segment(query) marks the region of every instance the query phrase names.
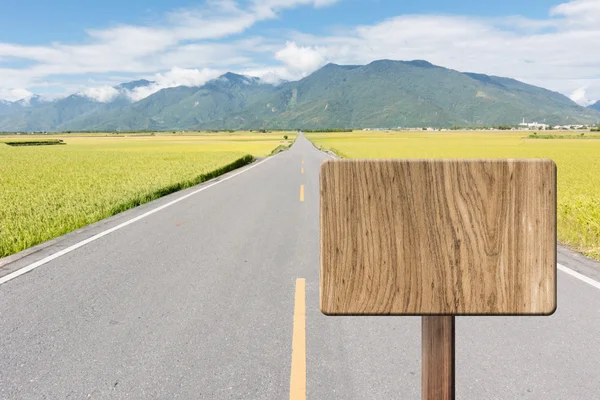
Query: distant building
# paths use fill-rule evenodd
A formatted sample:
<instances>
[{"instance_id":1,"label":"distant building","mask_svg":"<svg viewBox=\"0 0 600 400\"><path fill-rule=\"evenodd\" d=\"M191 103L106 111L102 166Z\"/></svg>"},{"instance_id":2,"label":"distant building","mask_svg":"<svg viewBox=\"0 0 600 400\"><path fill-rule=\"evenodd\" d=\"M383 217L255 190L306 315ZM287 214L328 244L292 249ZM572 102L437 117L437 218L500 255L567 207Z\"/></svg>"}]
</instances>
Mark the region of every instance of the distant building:
<instances>
[{"instance_id":1,"label":"distant building","mask_svg":"<svg viewBox=\"0 0 600 400\"><path fill-rule=\"evenodd\" d=\"M586 125L557 125L552 128L555 130L569 130L584 129L588 129L590 128Z\"/></svg>"},{"instance_id":2,"label":"distant building","mask_svg":"<svg viewBox=\"0 0 600 400\"><path fill-rule=\"evenodd\" d=\"M519 128L522 130L534 129L545 130L549 128L549 125L536 122L528 123L525 122L525 118L524 118L522 123L519 124Z\"/></svg>"}]
</instances>

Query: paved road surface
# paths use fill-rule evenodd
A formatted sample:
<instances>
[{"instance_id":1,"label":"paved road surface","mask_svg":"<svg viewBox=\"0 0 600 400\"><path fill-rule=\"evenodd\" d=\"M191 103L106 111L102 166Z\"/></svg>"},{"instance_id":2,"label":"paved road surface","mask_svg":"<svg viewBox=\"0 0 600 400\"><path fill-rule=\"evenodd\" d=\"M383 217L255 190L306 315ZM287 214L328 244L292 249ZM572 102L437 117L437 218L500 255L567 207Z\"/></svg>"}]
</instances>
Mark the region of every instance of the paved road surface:
<instances>
[{"instance_id":1,"label":"paved road surface","mask_svg":"<svg viewBox=\"0 0 600 400\"><path fill-rule=\"evenodd\" d=\"M265 161L199 192L197 187L158 200L70 234L21 259L0 268L1 276L186 195L190 196L0 285L0 399L290 399L290 376L295 380L293 393L302 392L302 362L306 359L306 395L307 399L420 399L420 319L416 317L325 317L318 311L318 167L327 157L301 136L290 150ZM552 317L457 317L457 399L600 399L600 289L564 273L558 272L558 310ZM559 262L599 281L599 267L561 248ZM297 370L291 372L295 308L297 324L296 335L302 334L300 321L306 324L306 355L299 335L294 353ZM296 279L305 279L306 318L295 301ZM304 201L300 201L300 186L304 184Z\"/></svg>"}]
</instances>

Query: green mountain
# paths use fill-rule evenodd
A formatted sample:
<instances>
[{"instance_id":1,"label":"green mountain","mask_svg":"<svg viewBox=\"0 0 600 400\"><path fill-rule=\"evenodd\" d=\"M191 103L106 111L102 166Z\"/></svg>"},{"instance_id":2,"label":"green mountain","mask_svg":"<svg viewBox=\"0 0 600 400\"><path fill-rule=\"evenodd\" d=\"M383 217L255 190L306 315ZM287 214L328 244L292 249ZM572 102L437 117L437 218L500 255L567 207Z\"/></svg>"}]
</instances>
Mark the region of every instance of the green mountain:
<instances>
[{"instance_id":1,"label":"green mountain","mask_svg":"<svg viewBox=\"0 0 600 400\"><path fill-rule=\"evenodd\" d=\"M435 127L516 124L523 120L559 124L595 122L600 116L600 111L579 106L564 95L511 79L474 73L464 73L433 65L423 60L409 61L378 60L367 65L354 65L348 66L329 64L298 81L283 83L277 86L264 83L259 79L228 73L199 87L177 87L164 89L132 104L124 94L110 103L99 103L81 96L60 100L22 113L0 116L0 130L105 130L154 129L158 130L227 129L312 129L342 127L358 128L431 126ZM125 93L138 85L147 86L153 83L143 80L117 86Z\"/></svg>"},{"instance_id":2,"label":"green mountain","mask_svg":"<svg viewBox=\"0 0 600 400\"><path fill-rule=\"evenodd\" d=\"M244 111L241 115L253 122L240 127L299 128L347 127L360 128L366 127L458 126L517 124L523 120L551 123L586 122L598 117L598 113L580 106L561 94L506 78L469 73L462 73L433 65L425 61L406 62L382 60L363 66L344 66L329 64L302 80L282 85L276 94ZM206 124L199 127L238 128L235 114L224 124Z\"/></svg>"},{"instance_id":3,"label":"green mountain","mask_svg":"<svg viewBox=\"0 0 600 400\"><path fill-rule=\"evenodd\" d=\"M600 111L600 101L596 102L595 104L588 106L588 108L598 111Z\"/></svg>"},{"instance_id":4,"label":"green mountain","mask_svg":"<svg viewBox=\"0 0 600 400\"><path fill-rule=\"evenodd\" d=\"M0 131L51 131L56 130L62 124L73 119L99 108L107 106L103 103L99 103L84 96L80 95L69 95L71 96L36 107L23 109L20 113L10 115L4 118L0 119Z\"/></svg>"},{"instance_id":5,"label":"green mountain","mask_svg":"<svg viewBox=\"0 0 600 400\"><path fill-rule=\"evenodd\" d=\"M48 103L48 101L37 95L32 95L30 97L13 102L4 100L0 100L0 116L14 115L29 109L33 109L39 107Z\"/></svg>"},{"instance_id":6,"label":"green mountain","mask_svg":"<svg viewBox=\"0 0 600 400\"><path fill-rule=\"evenodd\" d=\"M21 107L17 104L13 102L2 100L0 100L0 116L4 116L14 114L20 111L22 111Z\"/></svg>"},{"instance_id":7,"label":"green mountain","mask_svg":"<svg viewBox=\"0 0 600 400\"><path fill-rule=\"evenodd\" d=\"M145 122L149 129L159 129L158 125L149 123L142 118L137 117L126 109L132 102L127 95L127 91L142 86L147 86L153 82L141 80L119 85L115 87L121 92L110 102L103 103L92 99L82 94L75 94L50 102L44 101L38 96L33 96L25 101L23 100L11 103L11 112L3 115L0 107L0 131L63 131L79 129L84 130L94 130L99 129L114 130L111 113L116 113L116 115L127 114L124 119L130 123L128 129L143 129Z\"/></svg>"},{"instance_id":8,"label":"green mountain","mask_svg":"<svg viewBox=\"0 0 600 400\"><path fill-rule=\"evenodd\" d=\"M219 124L229 119L230 116L243 110L251 104L266 95L274 93L277 89L275 86L262 83L259 79L231 73L227 73L216 79L211 81L200 87L193 87L181 86L161 90L127 107L118 109L108 113L101 109L95 111L61 126L61 130L76 130L87 129L100 130L159 129L174 129L181 130L212 123Z\"/></svg>"}]
</instances>

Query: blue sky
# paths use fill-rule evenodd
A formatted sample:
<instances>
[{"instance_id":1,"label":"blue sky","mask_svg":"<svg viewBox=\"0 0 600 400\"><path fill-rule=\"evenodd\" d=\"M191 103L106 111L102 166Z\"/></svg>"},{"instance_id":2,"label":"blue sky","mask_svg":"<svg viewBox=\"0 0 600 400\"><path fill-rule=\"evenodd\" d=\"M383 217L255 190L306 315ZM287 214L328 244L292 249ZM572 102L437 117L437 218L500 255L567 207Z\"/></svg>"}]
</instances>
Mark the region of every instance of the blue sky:
<instances>
[{"instance_id":1,"label":"blue sky","mask_svg":"<svg viewBox=\"0 0 600 400\"><path fill-rule=\"evenodd\" d=\"M94 28L99 29L118 23L131 24L151 24L159 21L165 13L178 9L188 9L196 7L203 2L193 1L136 0L110 0L100 1L62 0L58 1L36 0L2 0L2 14L0 14L0 40L24 44L46 44L53 41L74 42L85 39L85 30ZM388 0L347 0L322 9L317 12L311 7L301 7L283 12L279 20L266 22L253 29L255 33L275 28L300 29L313 33L325 32L328 25L351 25L375 23L391 16L406 14L445 14L483 16L496 16L519 15L532 18L546 18L550 8L561 2L546 0L516 0L494 1L468 0L428 0L410 1Z\"/></svg>"},{"instance_id":2,"label":"blue sky","mask_svg":"<svg viewBox=\"0 0 600 400\"><path fill-rule=\"evenodd\" d=\"M12 100L35 93L51 97L77 92L85 93L101 101L108 101L115 93L110 87L120 82L140 78L156 80L156 86L131 96L136 100L162 88L181 84L198 85L226 71L251 74L273 82L283 79L300 79L328 62L362 64L378 59L423 59L454 69L508 76L559 91L582 104L600 99L600 55L596 48L600 40L600 0L549 1L545 0L516 1L436 0L405 1L391 0L229 0L194 1L122 0L88 1L0 0L0 98Z\"/></svg>"}]
</instances>

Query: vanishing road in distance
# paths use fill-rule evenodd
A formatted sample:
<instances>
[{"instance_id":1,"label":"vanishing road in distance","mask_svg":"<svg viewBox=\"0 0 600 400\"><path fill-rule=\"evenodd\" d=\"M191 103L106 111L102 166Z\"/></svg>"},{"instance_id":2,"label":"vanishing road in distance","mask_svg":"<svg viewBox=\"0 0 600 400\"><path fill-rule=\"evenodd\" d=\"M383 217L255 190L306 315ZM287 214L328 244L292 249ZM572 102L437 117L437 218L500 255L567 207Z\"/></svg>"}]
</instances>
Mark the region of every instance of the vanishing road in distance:
<instances>
[{"instance_id":1,"label":"vanishing road in distance","mask_svg":"<svg viewBox=\"0 0 600 400\"><path fill-rule=\"evenodd\" d=\"M420 399L421 317L326 317L319 312L319 165L329 157L300 135L291 149L203 184L165 197L77 231L38 247L34 251L0 267L0 399L401 399ZM551 317L456 317L456 391L458 399L600 399L600 266L560 247L559 262L562 266L558 274L558 309Z\"/></svg>"}]
</instances>

